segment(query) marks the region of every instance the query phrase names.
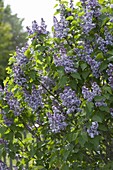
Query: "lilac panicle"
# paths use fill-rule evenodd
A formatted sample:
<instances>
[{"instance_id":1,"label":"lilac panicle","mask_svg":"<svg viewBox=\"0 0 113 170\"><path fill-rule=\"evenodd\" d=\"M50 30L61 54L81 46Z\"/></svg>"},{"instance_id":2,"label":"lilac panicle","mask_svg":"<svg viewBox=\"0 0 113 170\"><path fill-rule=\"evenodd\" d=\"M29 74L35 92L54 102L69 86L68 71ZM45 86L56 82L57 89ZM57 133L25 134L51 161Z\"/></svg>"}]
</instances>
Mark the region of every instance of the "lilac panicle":
<instances>
[{"instance_id":1,"label":"lilac panicle","mask_svg":"<svg viewBox=\"0 0 113 170\"><path fill-rule=\"evenodd\" d=\"M6 86L4 90L5 96L5 100L9 106L10 110L12 110L15 116L19 116L23 110L23 108L22 108L20 103L18 99L15 97L14 96L12 92L8 92L7 88Z\"/></svg>"},{"instance_id":2,"label":"lilac panicle","mask_svg":"<svg viewBox=\"0 0 113 170\"><path fill-rule=\"evenodd\" d=\"M93 92L89 91L89 89L85 86L83 86L82 89L82 93L84 97L84 99L86 99L90 102L93 100L94 96Z\"/></svg>"},{"instance_id":3,"label":"lilac panicle","mask_svg":"<svg viewBox=\"0 0 113 170\"><path fill-rule=\"evenodd\" d=\"M68 26L68 22L65 18L65 6L62 4L60 4L60 20L59 22L55 16L53 18L54 32L54 37L60 38L61 39L67 37L69 29Z\"/></svg>"},{"instance_id":4,"label":"lilac panicle","mask_svg":"<svg viewBox=\"0 0 113 170\"><path fill-rule=\"evenodd\" d=\"M92 71L94 77L98 78L100 75L99 67L100 67L101 62L95 60L95 57L91 57L92 52L93 54L94 48L95 47L92 47L89 41L86 41L79 44L79 45L83 46L83 49L75 48L74 50L79 59L80 59L86 62L90 67Z\"/></svg>"},{"instance_id":5,"label":"lilac panicle","mask_svg":"<svg viewBox=\"0 0 113 170\"><path fill-rule=\"evenodd\" d=\"M31 109L32 107L33 112L38 111L36 110L40 107L43 107L42 97L41 94L41 90L36 88L36 87L34 84L32 87L31 93L29 92L25 89L23 89L25 99L24 100L27 104L28 102L28 105Z\"/></svg>"},{"instance_id":6,"label":"lilac panicle","mask_svg":"<svg viewBox=\"0 0 113 170\"><path fill-rule=\"evenodd\" d=\"M49 113L47 113L48 121L49 119L50 128L53 133L57 133L60 132L60 131L65 129L67 125L67 123L65 121L65 117L62 112L61 114L61 111L59 110L60 109L55 106L52 106L53 114Z\"/></svg>"},{"instance_id":7,"label":"lilac panicle","mask_svg":"<svg viewBox=\"0 0 113 170\"><path fill-rule=\"evenodd\" d=\"M90 103L94 98L95 96L99 95L100 97L101 93L101 90L97 83L95 82L93 82L92 85L92 90L90 90L85 86L82 87L82 93L84 97L84 99L87 99Z\"/></svg>"},{"instance_id":8,"label":"lilac panicle","mask_svg":"<svg viewBox=\"0 0 113 170\"><path fill-rule=\"evenodd\" d=\"M10 170L4 162L0 160L0 170Z\"/></svg>"},{"instance_id":9,"label":"lilac panicle","mask_svg":"<svg viewBox=\"0 0 113 170\"><path fill-rule=\"evenodd\" d=\"M81 25L83 29L83 32L86 34L88 34L92 29L96 27L96 23L93 22L93 17L99 17L101 13L100 10L100 6L98 2L99 1L94 0L90 1L92 0L81 0L83 8L84 8L84 12L85 12L84 16L82 18L83 23Z\"/></svg>"},{"instance_id":10,"label":"lilac panicle","mask_svg":"<svg viewBox=\"0 0 113 170\"><path fill-rule=\"evenodd\" d=\"M98 127L98 122L92 122L92 124L90 128L86 130L88 131L87 132L91 138L93 138L98 135L99 135L99 132L97 131Z\"/></svg>"},{"instance_id":11,"label":"lilac panicle","mask_svg":"<svg viewBox=\"0 0 113 170\"><path fill-rule=\"evenodd\" d=\"M113 118L113 108L110 108L110 114Z\"/></svg>"},{"instance_id":12,"label":"lilac panicle","mask_svg":"<svg viewBox=\"0 0 113 170\"><path fill-rule=\"evenodd\" d=\"M108 75L108 80L111 87L112 89L113 87L113 64L109 63L108 68L106 71Z\"/></svg>"},{"instance_id":13,"label":"lilac panicle","mask_svg":"<svg viewBox=\"0 0 113 170\"><path fill-rule=\"evenodd\" d=\"M63 66L66 73L68 73L77 72L77 71L74 67L74 61L70 58L72 57L67 56L66 52L64 48L60 49L60 57L59 57L55 55L54 56L54 62L56 66Z\"/></svg>"},{"instance_id":14,"label":"lilac panicle","mask_svg":"<svg viewBox=\"0 0 113 170\"><path fill-rule=\"evenodd\" d=\"M66 86L63 92L63 93L60 94L60 98L62 99L62 105L66 107L67 109L66 113L69 114L71 113L80 111L82 109L79 108L81 103L80 99L77 97L75 91L73 91L68 85L67 88Z\"/></svg>"},{"instance_id":15,"label":"lilac panicle","mask_svg":"<svg viewBox=\"0 0 113 170\"><path fill-rule=\"evenodd\" d=\"M45 22L43 18L41 18L41 24L40 27L36 21L35 19L32 23L32 28L28 27L26 27L27 31L29 35L33 35L35 33L38 35L43 34L47 35L49 32L46 30L47 26L46 27ZM36 37L37 37L37 36L36 35Z\"/></svg>"}]
</instances>

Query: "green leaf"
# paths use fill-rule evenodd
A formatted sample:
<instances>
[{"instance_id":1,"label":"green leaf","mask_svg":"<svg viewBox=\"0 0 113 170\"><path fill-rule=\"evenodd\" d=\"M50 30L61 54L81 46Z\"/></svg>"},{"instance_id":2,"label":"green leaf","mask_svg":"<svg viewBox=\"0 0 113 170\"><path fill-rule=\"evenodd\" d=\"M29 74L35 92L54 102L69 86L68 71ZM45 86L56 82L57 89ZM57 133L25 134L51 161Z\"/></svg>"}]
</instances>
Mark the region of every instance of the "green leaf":
<instances>
[{"instance_id":1,"label":"green leaf","mask_svg":"<svg viewBox=\"0 0 113 170\"><path fill-rule=\"evenodd\" d=\"M84 145L87 141L88 140L87 135L88 134L84 135L83 134L79 136L78 139L79 144L80 142L81 147L84 147ZM85 131L84 133L86 133ZM85 137L85 138L84 139L84 137Z\"/></svg>"},{"instance_id":2,"label":"green leaf","mask_svg":"<svg viewBox=\"0 0 113 170\"><path fill-rule=\"evenodd\" d=\"M59 14L60 12L60 10L58 8L54 14L55 15Z\"/></svg>"},{"instance_id":3,"label":"green leaf","mask_svg":"<svg viewBox=\"0 0 113 170\"><path fill-rule=\"evenodd\" d=\"M58 83L59 87L64 87L66 84L68 79L67 76L63 76L59 81L59 85Z\"/></svg>"},{"instance_id":4,"label":"green leaf","mask_svg":"<svg viewBox=\"0 0 113 170\"><path fill-rule=\"evenodd\" d=\"M73 16L70 16L65 19L67 20L73 20Z\"/></svg>"},{"instance_id":5,"label":"green leaf","mask_svg":"<svg viewBox=\"0 0 113 170\"><path fill-rule=\"evenodd\" d=\"M78 133L74 133L72 132L66 136L67 140L70 142L75 141L77 139Z\"/></svg>"},{"instance_id":6,"label":"green leaf","mask_svg":"<svg viewBox=\"0 0 113 170\"><path fill-rule=\"evenodd\" d=\"M22 139L22 134L20 132L16 132L15 134L15 138L20 139Z\"/></svg>"},{"instance_id":7,"label":"green leaf","mask_svg":"<svg viewBox=\"0 0 113 170\"><path fill-rule=\"evenodd\" d=\"M102 111L108 112L109 114L110 110L109 112L109 107L105 106L101 106L98 108Z\"/></svg>"},{"instance_id":8,"label":"green leaf","mask_svg":"<svg viewBox=\"0 0 113 170\"><path fill-rule=\"evenodd\" d=\"M72 73L71 76L76 79L80 79L81 80L80 74L76 72L77 73Z\"/></svg>"},{"instance_id":9,"label":"green leaf","mask_svg":"<svg viewBox=\"0 0 113 170\"><path fill-rule=\"evenodd\" d=\"M82 74L83 79L86 80L90 73L90 71L83 71Z\"/></svg>"},{"instance_id":10,"label":"green leaf","mask_svg":"<svg viewBox=\"0 0 113 170\"><path fill-rule=\"evenodd\" d=\"M104 19L103 20L101 27L103 27L109 20L109 18L107 17Z\"/></svg>"},{"instance_id":11,"label":"green leaf","mask_svg":"<svg viewBox=\"0 0 113 170\"><path fill-rule=\"evenodd\" d=\"M112 90L111 87L110 87L106 85L101 88L104 90L104 91L109 93L112 94Z\"/></svg>"},{"instance_id":12,"label":"green leaf","mask_svg":"<svg viewBox=\"0 0 113 170\"><path fill-rule=\"evenodd\" d=\"M103 119L99 116L98 115L94 115L92 118L93 121L102 122Z\"/></svg>"},{"instance_id":13,"label":"green leaf","mask_svg":"<svg viewBox=\"0 0 113 170\"><path fill-rule=\"evenodd\" d=\"M110 62L111 61L113 61L113 56L110 57L106 59Z\"/></svg>"},{"instance_id":14,"label":"green leaf","mask_svg":"<svg viewBox=\"0 0 113 170\"><path fill-rule=\"evenodd\" d=\"M107 66L108 68L108 63L107 62L103 62L100 66L100 71L103 72L101 71L106 70Z\"/></svg>"},{"instance_id":15,"label":"green leaf","mask_svg":"<svg viewBox=\"0 0 113 170\"><path fill-rule=\"evenodd\" d=\"M61 170L69 170L69 166L67 165L63 165L61 168Z\"/></svg>"},{"instance_id":16,"label":"green leaf","mask_svg":"<svg viewBox=\"0 0 113 170\"><path fill-rule=\"evenodd\" d=\"M94 146L96 150L98 149L100 138L99 136L96 136L90 140L91 142Z\"/></svg>"},{"instance_id":17,"label":"green leaf","mask_svg":"<svg viewBox=\"0 0 113 170\"><path fill-rule=\"evenodd\" d=\"M105 125L101 124L99 124L99 130L106 131L108 131L107 127Z\"/></svg>"},{"instance_id":18,"label":"green leaf","mask_svg":"<svg viewBox=\"0 0 113 170\"><path fill-rule=\"evenodd\" d=\"M101 52L102 53L98 53L96 57L97 60L101 60L104 59L103 53Z\"/></svg>"},{"instance_id":19,"label":"green leaf","mask_svg":"<svg viewBox=\"0 0 113 170\"><path fill-rule=\"evenodd\" d=\"M108 51L107 54L113 55L113 49L112 51Z\"/></svg>"},{"instance_id":20,"label":"green leaf","mask_svg":"<svg viewBox=\"0 0 113 170\"><path fill-rule=\"evenodd\" d=\"M105 97L101 96L95 96L94 100L97 102L101 101L105 99Z\"/></svg>"},{"instance_id":21,"label":"green leaf","mask_svg":"<svg viewBox=\"0 0 113 170\"><path fill-rule=\"evenodd\" d=\"M84 69L87 68L87 65L88 64L84 63L80 65L82 69L82 71L86 70Z\"/></svg>"},{"instance_id":22,"label":"green leaf","mask_svg":"<svg viewBox=\"0 0 113 170\"><path fill-rule=\"evenodd\" d=\"M0 126L0 134L4 134L5 131L6 133L7 128L4 126Z\"/></svg>"},{"instance_id":23,"label":"green leaf","mask_svg":"<svg viewBox=\"0 0 113 170\"><path fill-rule=\"evenodd\" d=\"M103 4L104 0L99 0L99 3L102 4Z\"/></svg>"},{"instance_id":24,"label":"green leaf","mask_svg":"<svg viewBox=\"0 0 113 170\"><path fill-rule=\"evenodd\" d=\"M89 112L91 113L94 107L94 103L92 102L87 102L87 103L86 107Z\"/></svg>"},{"instance_id":25,"label":"green leaf","mask_svg":"<svg viewBox=\"0 0 113 170\"><path fill-rule=\"evenodd\" d=\"M55 4L53 8L56 8L58 5L59 4Z\"/></svg>"}]
</instances>

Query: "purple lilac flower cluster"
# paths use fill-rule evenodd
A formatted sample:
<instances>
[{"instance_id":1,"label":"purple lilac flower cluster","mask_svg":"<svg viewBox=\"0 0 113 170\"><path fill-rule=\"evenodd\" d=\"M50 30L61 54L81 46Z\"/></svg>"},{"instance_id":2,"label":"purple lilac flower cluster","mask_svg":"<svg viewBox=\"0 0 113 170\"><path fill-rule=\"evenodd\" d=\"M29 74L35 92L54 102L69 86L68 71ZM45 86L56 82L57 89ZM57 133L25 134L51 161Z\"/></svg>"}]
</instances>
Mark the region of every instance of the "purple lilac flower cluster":
<instances>
[{"instance_id":1,"label":"purple lilac flower cluster","mask_svg":"<svg viewBox=\"0 0 113 170\"><path fill-rule=\"evenodd\" d=\"M53 17L54 31L54 37L60 38L61 39L66 37L68 33L69 30L68 25L68 21L66 21L64 12L65 10L65 6L62 4L60 4L60 20L59 22L55 16Z\"/></svg>"},{"instance_id":2,"label":"purple lilac flower cluster","mask_svg":"<svg viewBox=\"0 0 113 170\"><path fill-rule=\"evenodd\" d=\"M100 95L101 95L101 90L97 83L95 82L93 83L92 84L92 90L93 91L89 90L90 89L85 86L82 87L82 93L84 97L84 99L87 99L90 103L94 98L95 96Z\"/></svg>"},{"instance_id":3,"label":"purple lilac flower cluster","mask_svg":"<svg viewBox=\"0 0 113 170\"><path fill-rule=\"evenodd\" d=\"M15 116L19 116L23 110L23 109L20 104L20 103L17 98L15 98L12 92L8 92L7 88L4 89L5 95L5 100L9 106L10 110L12 110Z\"/></svg>"},{"instance_id":4,"label":"purple lilac flower cluster","mask_svg":"<svg viewBox=\"0 0 113 170\"><path fill-rule=\"evenodd\" d=\"M3 115L4 124L8 126L11 126L14 122L12 118L7 117L6 113L3 109L1 112Z\"/></svg>"},{"instance_id":5,"label":"purple lilac flower cluster","mask_svg":"<svg viewBox=\"0 0 113 170\"><path fill-rule=\"evenodd\" d=\"M113 108L110 108L110 113L113 118Z\"/></svg>"},{"instance_id":6,"label":"purple lilac flower cluster","mask_svg":"<svg viewBox=\"0 0 113 170\"><path fill-rule=\"evenodd\" d=\"M29 60L28 59L25 55L26 54L24 54L26 50L27 50L29 45L27 43L24 48L23 46L21 49L17 48L16 51L16 57L15 55L17 65L21 66L27 64Z\"/></svg>"},{"instance_id":7,"label":"purple lilac flower cluster","mask_svg":"<svg viewBox=\"0 0 113 170\"><path fill-rule=\"evenodd\" d=\"M46 27L45 22L43 18L41 18L41 24L40 27L36 21L35 19L32 23L32 30L30 27L26 27L27 29L28 34L31 35L35 33L37 33L37 35L43 34L47 34L50 33L46 30L47 26Z\"/></svg>"},{"instance_id":8,"label":"purple lilac flower cluster","mask_svg":"<svg viewBox=\"0 0 113 170\"><path fill-rule=\"evenodd\" d=\"M60 112L62 111L58 110L60 109L55 106L52 107L53 113L54 114L48 113L47 112L48 121L49 119L50 128L53 133L57 133L60 132L60 131L65 129L67 125L67 123L65 121L65 116Z\"/></svg>"},{"instance_id":9,"label":"purple lilac flower cluster","mask_svg":"<svg viewBox=\"0 0 113 170\"><path fill-rule=\"evenodd\" d=\"M55 85L55 84L54 80L53 80L47 76L41 76L41 84L43 84L40 86L42 86L43 89L44 90L43 86L42 85L43 85L44 85L45 88L46 86L46 89L51 89L51 87Z\"/></svg>"},{"instance_id":10,"label":"purple lilac flower cluster","mask_svg":"<svg viewBox=\"0 0 113 170\"><path fill-rule=\"evenodd\" d=\"M81 0L83 8L84 8L85 12L84 16L82 17L83 23L81 25L83 28L84 33L87 34L94 28L97 26L95 25L97 24L93 23L93 17L99 17L101 13L100 10L100 6L98 2L96 1L98 0L92 0L94 1L88 0Z\"/></svg>"},{"instance_id":11,"label":"purple lilac flower cluster","mask_svg":"<svg viewBox=\"0 0 113 170\"><path fill-rule=\"evenodd\" d=\"M83 86L82 89L82 93L84 97L84 99L86 99L90 102L93 100L94 96L93 92L90 91L89 88L88 88L85 86Z\"/></svg>"},{"instance_id":12,"label":"purple lilac flower cluster","mask_svg":"<svg viewBox=\"0 0 113 170\"><path fill-rule=\"evenodd\" d=\"M28 44L26 44L26 46L21 49L19 49L17 48L16 52L16 56L14 56L16 60L15 63L12 68L14 75L14 80L15 84L17 84L21 86L22 86L27 82L26 77L22 69L22 67L26 65L29 61L27 57L24 55L26 54L24 54L28 47Z\"/></svg>"},{"instance_id":13,"label":"purple lilac flower cluster","mask_svg":"<svg viewBox=\"0 0 113 170\"><path fill-rule=\"evenodd\" d=\"M106 45L113 45L113 35L109 32L107 27L104 27L105 32L104 33Z\"/></svg>"},{"instance_id":14,"label":"purple lilac flower cluster","mask_svg":"<svg viewBox=\"0 0 113 170\"><path fill-rule=\"evenodd\" d=\"M4 162L0 160L0 170L10 170Z\"/></svg>"},{"instance_id":15,"label":"purple lilac flower cluster","mask_svg":"<svg viewBox=\"0 0 113 170\"><path fill-rule=\"evenodd\" d=\"M27 82L26 77L20 66L16 65L14 65L12 69L14 74L14 83L19 85L20 86L25 86L23 85Z\"/></svg>"},{"instance_id":16,"label":"purple lilac flower cluster","mask_svg":"<svg viewBox=\"0 0 113 170\"><path fill-rule=\"evenodd\" d=\"M112 89L113 87L113 64L109 63L108 68L106 71L109 77L108 80L111 87Z\"/></svg>"},{"instance_id":17,"label":"purple lilac flower cluster","mask_svg":"<svg viewBox=\"0 0 113 170\"><path fill-rule=\"evenodd\" d=\"M62 105L66 107L67 109L66 113L69 114L74 112L78 112L81 111L80 107L81 101L80 100L76 95L75 91L74 91L68 86L66 87L65 88L63 92L63 93L60 94L60 98L61 98L63 102L62 101Z\"/></svg>"},{"instance_id":18,"label":"purple lilac flower cluster","mask_svg":"<svg viewBox=\"0 0 113 170\"><path fill-rule=\"evenodd\" d=\"M66 73L68 73L77 72L77 71L74 67L74 61L70 58L72 57L67 56L66 52L64 48L63 48L61 49L60 50L60 57L55 55L54 56L54 62L56 66L63 66Z\"/></svg>"},{"instance_id":19,"label":"purple lilac flower cluster","mask_svg":"<svg viewBox=\"0 0 113 170\"><path fill-rule=\"evenodd\" d=\"M92 58L91 55L93 52L94 51L92 46L91 46L89 42L86 41L85 43L81 43L78 45L81 45L85 48L83 49L75 48L74 50L78 57L80 57L80 59L84 61L89 65L90 65L90 67L94 76L94 77L98 78L100 74L99 67L101 63L101 62L95 60L95 57Z\"/></svg>"},{"instance_id":20,"label":"purple lilac flower cluster","mask_svg":"<svg viewBox=\"0 0 113 170\"><path fill-rule=\"evenodd\" d=\"M106 106L108 105L104 102L106 101L101 100L103 101L95 102L95 106L98 107L102 106Z\"/></svg>"},{"instance_id":21,"label":"purple lilac flower cluster","mask_svg":"<svg viewBox=\"0 0 113 170\"><path fill-rule=\"evenodd\" d=\"M70 8L73 9L74 9L74 7L73 0L70 0Z\"/></svg>"},{"instance_id":22,"label":"purple lilac flower cluster","mask_svg":"<svg viewBox=\"0 0 113 170\"><path fill-rule=\"evenodd\" d=\"M106 41L107 40L105 40L97 34L95 34L96 42L98 46L98 49L106 53L107 52Z\"/></svg>"},{"instance_id":23,"label":"purple lilac flower cluster","mask_svg":"<svg viewBox=\"0 0 113 170\"><path fill-rule=\"evenodd\" d=\"M88 131L87 132L91 138L93 138L98 135L99 135L99 132L97 131L98 127L98 122L92 122L92 124L90 128L86 130Z\"/></svg>"},{"instance_id":24,"label":"purple lilac flower cluster","mask_svg":"<svg viewBox=\"0 0 113 170\"><path fill-rule=\"evenodd\" d=\"M42 92L39 88L38 90L34 84L32 87L31 93L29 92L27 91L29 90L23 89L25 99L24 100L27 104L28 102L28 105L31 109L32 107L33 112L38 111L36 110L40 107L43 107L43 105L41 93Z\"/></svg>"},{"instance_id":25,"label":"purple lilac flower cluster","mask_svg":"<svg viewBox=\"0 0 113 170\"><path fill-rule=\"evenodd\" d=\"M90 65L93 75L97 78L98 78L100 74L99 67L101 63L102 62L99 62L87 55L85 59L88 64Z\"/></svg>"}]
</instances>

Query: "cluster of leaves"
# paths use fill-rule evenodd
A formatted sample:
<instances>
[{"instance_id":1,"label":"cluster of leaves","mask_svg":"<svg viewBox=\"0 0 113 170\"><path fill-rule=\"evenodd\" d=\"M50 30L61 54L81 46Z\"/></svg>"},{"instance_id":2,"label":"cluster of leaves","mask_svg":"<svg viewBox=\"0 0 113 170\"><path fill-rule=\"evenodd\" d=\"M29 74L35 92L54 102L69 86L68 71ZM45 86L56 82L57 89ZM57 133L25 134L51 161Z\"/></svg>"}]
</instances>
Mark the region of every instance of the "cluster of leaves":
<instances>
[{"instance_id":1,"label":"cluster of leaves","mask_svg":"<svg viewBox=\"0 0 113 170\"><path fill-rule=\"evenodd\" d=\"M46 29L45 21L42 18L40 27L35 20L32 22L32 28L27 27L31 44L26 46L21 49L17 49L13 57L10 58L7 70L9 75L4 82L5 88L0 90L1 95L1 99L0 103L1 107L1 125L0 129L1 137L1 146L0 155L7 155L13 159L17 158L17 165L20 169L29 169L29 168L24 166L29 164L29 165L30 169L45 170L57 170L55 169L63 170L84 169L82 170L103 169L113 169L113 156L113 109L112 105L113 95L113 40L113 1L107 0L92 1L90 0L82 0L74 6L72 0L70 2L62 1L58 1L56 13L60 15L60 21L54 16L53 35L52 39L49 33Z\"/></svg>"},{"instance_id":2,"label":"cluster of leaves","mask_svg":"<svg viewBox=\"0 0 113 170\"><path fill-rule=\"evenodd\" d=\"M22 25L23 19L18 18L17 14L12 14L10 6L8 4L5 8L3 0L0 0L0 38L0 70L1 74L0 75L0 84L2 84L2 82L5 78L6 77L5 73L6 74L5 70L7 66L9 57L9 54L14 52L16 50L16 46L18 46L20 48L25 44L26 40L27 33L23 30L23 26Z\"/></svg>"}]
</instances>

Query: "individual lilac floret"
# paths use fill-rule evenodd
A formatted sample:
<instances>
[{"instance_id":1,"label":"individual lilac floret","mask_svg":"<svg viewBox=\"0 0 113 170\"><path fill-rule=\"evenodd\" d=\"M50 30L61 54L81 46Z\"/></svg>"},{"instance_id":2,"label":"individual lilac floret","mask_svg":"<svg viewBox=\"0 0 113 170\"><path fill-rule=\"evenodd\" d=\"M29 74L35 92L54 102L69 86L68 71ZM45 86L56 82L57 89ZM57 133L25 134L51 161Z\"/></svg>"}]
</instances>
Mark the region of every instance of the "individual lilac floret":
<instances>
[{"instance_id":1,"label":"individual lilac floret","mask_svg":"<svg viewBox=\"0 0 113 170\"><path fill-rule=\"evenodd\" d=\"M33 112L38 111L36 110L40 107L43 107L43 105L41 93L40 89L37 89L34 84L32 87L31 93L30 93L26 90L22 90L24 91L25 101L26 102L28 103L28 106L32 108Z\"/></svg>"},{"instance_id":2,"label":"individual lilac floret","mask_svg":"<svg viewBox=\"0 0 113 170\"><path fill-rule=\"evenodd\" d=\"M66 107L67 109L66 113L69 114L75 112L81 111L80 107L79 109L81 103L80 99L77 97L75 91L74 91L69 87L67 85L67 88L66 86L63 92L63 93L60 94L60 98L61 98L63 102L62 101L62 105Z\"/></svg>"},{"instance_id":3,"label":"individual lilac floret","mask_svg":"<svg viewBox=\"0 0 113 170\"><path fill-rule=\"evenodd\" d=\"M113 4L112 5L111 3L110 8L113 8Z\"/></svg>"},{"instance_id":4,"label":"individual lilac floret","mask_svg":"<svg viewBox=\"0 0 113 170\"><path fill-rule=\"evenodd\" d=\"M95 106L98 107L103 106L107 106L107 104L103 101L98 101L100 102L95 102Z\"/></svg>"},{"instance_id":5,"label":"individual lilac floret","mask_svg":"<svg viewBox=\"0 0 113 170\"><path fill-rule=\"evenodd\" d=\"M61 112L56 106L53 106L53 108L52 106L53 114L49 113L47 113L48 121L49 119L50 128L53 133L56 133L60 132L60 131L65 129L67 125L67 123L65 121L65 117Z\"/></svg>"},{"instance_id":6,"label":"individual lilac floret","mask_svg":"<svg viewBox=\"0 0 113 170\"><path fill-rule=\"evenodd\" d=\"M98 127L98 122L92 122L92 124L90 128L91 129L87 129L87 132L91 138L93 138L98 135L99 135L99 132L97 131Z\"/></svg>"},{"instance_id":7,"label":"individual lilac floret","mask_svg":"<svg viewBox=\"0 0 113 170\"><path fill-rule=\"evenodd\" d=\"M112 89L113 87L113 64L109 63L108 68L106 71L109 77L108 80L111 87Z\"/></svg>"}]
</instances>

